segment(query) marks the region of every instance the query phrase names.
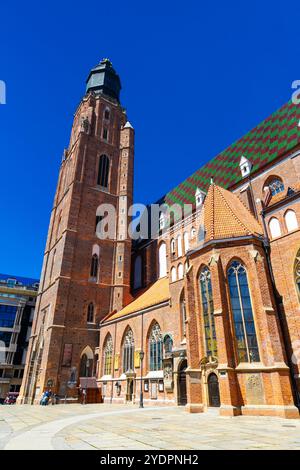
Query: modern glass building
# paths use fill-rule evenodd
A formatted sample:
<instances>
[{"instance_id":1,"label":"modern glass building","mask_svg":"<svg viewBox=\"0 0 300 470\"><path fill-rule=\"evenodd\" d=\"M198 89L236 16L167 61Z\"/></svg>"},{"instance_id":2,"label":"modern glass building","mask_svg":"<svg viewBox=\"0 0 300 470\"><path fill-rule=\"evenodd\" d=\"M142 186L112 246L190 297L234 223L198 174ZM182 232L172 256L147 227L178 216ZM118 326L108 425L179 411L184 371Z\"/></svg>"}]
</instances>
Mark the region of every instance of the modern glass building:
<instances>
[{"instance_id":1,"label":"modern glass building","mask_svg":"<svg viewBox=\"0 0 300 470\"><path fill-rule=\"evenodd\" d=\"M25 367L27 349L33 320L35 305L39 285L39 281L35 279L21 277L12 275L0 274L0 403L3 402L8 392L19 392Z\"/></svg>"}]
</instances>

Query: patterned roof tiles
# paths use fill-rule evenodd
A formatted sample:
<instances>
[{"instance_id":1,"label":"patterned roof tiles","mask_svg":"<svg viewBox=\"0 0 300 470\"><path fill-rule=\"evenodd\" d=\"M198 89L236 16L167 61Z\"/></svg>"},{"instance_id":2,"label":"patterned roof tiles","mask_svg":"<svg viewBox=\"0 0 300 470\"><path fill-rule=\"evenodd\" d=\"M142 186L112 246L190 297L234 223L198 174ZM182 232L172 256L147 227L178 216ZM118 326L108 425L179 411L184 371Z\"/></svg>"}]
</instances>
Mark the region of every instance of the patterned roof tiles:
<instances>
[{"instance_id":1,"label":"patterned roof tiles","mask_svg":"<svg viewBox=\"0 0 300 470\"><path fill-rule=\"evenodd\" d=\"M298 125L300 118L300 106L295 105L290 101L275 112L241 138L203 166L193 174L164 196L164 201L168 204L178 204L182 205L194 202L194 194L197 187L205 191L208 189L211 176L217 184L225 188L228 188L242 180L239 164L242 155L246 156L252 162L253 166L252 172L256 172L277 158L283 155L300 143L300 129Z\"/></svg>"}]
</instances>

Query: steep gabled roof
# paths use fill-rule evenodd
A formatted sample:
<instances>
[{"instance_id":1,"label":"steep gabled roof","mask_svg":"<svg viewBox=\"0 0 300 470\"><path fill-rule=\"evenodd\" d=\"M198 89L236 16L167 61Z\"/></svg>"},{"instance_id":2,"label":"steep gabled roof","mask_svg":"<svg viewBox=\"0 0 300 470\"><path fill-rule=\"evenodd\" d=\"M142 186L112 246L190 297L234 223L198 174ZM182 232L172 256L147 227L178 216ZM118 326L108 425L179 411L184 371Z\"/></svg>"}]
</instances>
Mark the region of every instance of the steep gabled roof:
<instances>
[{"instance_id":1,"label":"steep gabled roof","mask_svg":"<svg viewBox=\"0 0 300 470\"><path fill-rule=\"evenodd\" d=\"M272 114L257 126L202 167L171 191L166 194L163 199L168 205L177 204L189 204L194 203L196 187L207 191L212 176L215 183L225 188L228 188L242 180L239 164L242 154L253 163L252 174L256 172L295 147L296 145L300 144L300 129L298 125L300 118L300 106L295 105L290 101Z\"/></svg>"},{"instance_id":2,"label":"steep gabled roof","mask_svg":"<svg viewBox=\"0 0 300 470\"><path fill-rule=\"evenodd\" d=\"M263 230L260 224L247 208L235 194L223 188L212 183L209 188L207 196L204 203L204 215L205 243L212 240L223 239L251 235L263 235Z\"/></svg>"}]
</instances>

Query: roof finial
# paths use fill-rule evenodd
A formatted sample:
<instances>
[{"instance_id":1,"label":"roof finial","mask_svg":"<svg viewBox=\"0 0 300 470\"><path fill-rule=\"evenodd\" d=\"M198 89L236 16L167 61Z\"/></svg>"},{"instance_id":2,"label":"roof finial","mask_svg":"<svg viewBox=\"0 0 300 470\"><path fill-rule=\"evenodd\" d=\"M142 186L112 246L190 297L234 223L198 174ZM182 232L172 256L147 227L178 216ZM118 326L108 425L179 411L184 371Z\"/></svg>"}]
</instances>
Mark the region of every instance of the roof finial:
<instances>
[{"instance_id":1,"label":"roof finial","mask_svg":"<svg viewBox=\"0 0 300 470\"><path fill-rule=\"evenodd\" d=\"M211 177L210 182L210 184L214 184L213 177Z\"/></svg>"}]
</instances>

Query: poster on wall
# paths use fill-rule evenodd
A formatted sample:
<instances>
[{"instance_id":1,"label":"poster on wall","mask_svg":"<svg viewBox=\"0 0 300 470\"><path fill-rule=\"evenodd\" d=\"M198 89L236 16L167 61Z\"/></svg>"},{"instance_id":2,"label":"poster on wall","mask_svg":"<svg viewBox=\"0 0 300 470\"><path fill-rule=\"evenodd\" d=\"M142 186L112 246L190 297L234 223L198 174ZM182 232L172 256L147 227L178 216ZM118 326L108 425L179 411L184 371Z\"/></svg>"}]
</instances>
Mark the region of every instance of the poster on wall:
<instances>
[{"instance_id":1,"label":"poster on wall","mask_svg":"<svg viewBox=\"0 0 300 470\"><path fill-rule=\"evenodd\" d=\"M157 382L151 382L151 399L157 399Z\"/></svg>"}]
</instances>

